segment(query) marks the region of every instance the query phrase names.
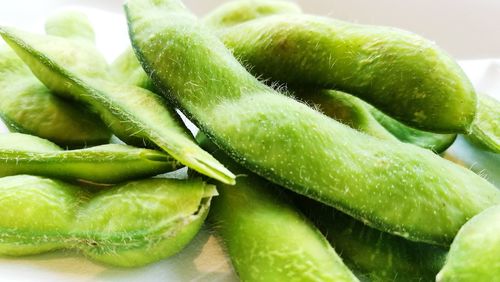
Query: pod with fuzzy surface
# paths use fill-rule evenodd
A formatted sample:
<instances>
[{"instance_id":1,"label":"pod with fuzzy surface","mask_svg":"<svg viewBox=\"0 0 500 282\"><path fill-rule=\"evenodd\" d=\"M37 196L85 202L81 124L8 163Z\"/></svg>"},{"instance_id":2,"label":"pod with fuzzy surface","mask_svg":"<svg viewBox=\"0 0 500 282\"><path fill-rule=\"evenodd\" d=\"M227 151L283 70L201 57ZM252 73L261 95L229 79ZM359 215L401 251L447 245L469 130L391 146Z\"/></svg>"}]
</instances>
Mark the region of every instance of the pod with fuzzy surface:
<instances>
[{"instance_id":1,"label":"pod with fuzzy surface","mask_svg":"<svg viewBox=\"0 0 500 282\"><path fill-rule=\"evenodd\" d=\"M200 228L208 212L211 197L216 194L215 187L198 180L150 179L126 183L95 194L91 193L85 189L59 181L28 175L19 175L0 178L0 255L17 256L36 254L58 249L76 249L96 261L112 265L126 267L139 266L159 260L175 254L191 241Z\"/></svg>"}]
</instances>

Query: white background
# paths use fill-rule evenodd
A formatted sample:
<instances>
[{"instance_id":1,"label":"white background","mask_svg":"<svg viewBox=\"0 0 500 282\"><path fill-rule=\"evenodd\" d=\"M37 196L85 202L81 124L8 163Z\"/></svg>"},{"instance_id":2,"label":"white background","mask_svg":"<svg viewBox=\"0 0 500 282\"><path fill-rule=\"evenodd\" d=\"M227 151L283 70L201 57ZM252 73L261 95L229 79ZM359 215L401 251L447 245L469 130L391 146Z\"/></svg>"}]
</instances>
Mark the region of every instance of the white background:
<instances>
[{"instance_id":1,"label":"white background","mask_svg":"<svg viewBox=\"0 0 500 282\"><path fill-rule=\"evenodd\" d=\"M446 50L459 59L470 59L500 57L500 1L493 0L344 0L300 0L294 1L300 4L305 11L368 24L390 25L413 31L435 41ZM81 4L110 11L121 12L122 0L0 0L0 24L17 23L20 18L26 18L33 19L41 16L59 6ZM198 14L202 15L210 9L226 1L220 0L186 0L185 3Z\"/></svg>"}]
</instances>

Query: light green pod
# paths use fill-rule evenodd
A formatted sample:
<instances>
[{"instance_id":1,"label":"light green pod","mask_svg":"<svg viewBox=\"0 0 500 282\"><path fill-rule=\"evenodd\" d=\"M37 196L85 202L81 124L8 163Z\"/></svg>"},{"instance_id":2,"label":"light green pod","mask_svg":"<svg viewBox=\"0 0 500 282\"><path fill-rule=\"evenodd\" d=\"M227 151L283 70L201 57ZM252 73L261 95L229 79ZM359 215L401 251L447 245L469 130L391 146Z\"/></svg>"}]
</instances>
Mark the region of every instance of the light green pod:
<instances>
[{"instance_id":1,"label":"light green pod","mask_svg":"<svg viewBox=\"0 0 500 282\"><path fill-rule=\"evenodd\" d=\"M308 103L312 103L323 113L362 132L385 139L398 139L403 142L413 144L440 153L444 151L453 144L457 134L440 134L423 131L411 128L386 115L359 99L348 94L333 90L306 90L302 89L293 91L294 95ZM296 4L284 1L254 0L244 0L225 3L204 18L204 23L215 29L232 26L247 21L263 17L279 14L297 14L302 11ZM118 81L135 85L152 90L153 83L144 71L132 50L127 50L113 64Z\"/></svg>"},{"instance_id":2,"label":"light green pod","mask_svg":"<svg viewBox=\"0 0 500 282\"><path fill-rule=\"evenodd\" d=\"M149 149L135 148L127 145L113 144L104 145L77 150L65 151L50 141L33 136L16 133L0 134L0 177L21 174L28 174L59 178L69 180L83 180L98 183L116 183L128 180L151 176L175 170L182 166L177 161L165 153Z\"/></svg>"},{"instance_id":3,"label":"light green pod","mask_svg":"<svg viewBox=\"0 0 500 282\"><path fill-rule=\"evenodd\" d=\"M110 71L113 77L116 82L129 85L133 85L150 90L154 92L154 86L151 80L144 71L131 48L127 48L110 66Z\"/></svg>"},{"instance_id":4,"label":"light green pod","mask_svg":"<svg viewBox=\"0 0 500 282\"><path fill-rule=\"evenodd\" d=\"M94 260L114 265L129 267L144 265L170 256L182 250L199 231L208 213L211 198L217 194L215 186L206 184L198 179L182 180L159 178L130 182L99 193L82 206L72 227L71 235L74 239L72 245Z\"/></svg>"},{"instance_id":5,"label":"light green pod","mask_svg":"<svg viewBox=\"0 0 500 282\"><path fill-rule=\"evenodd\" d=\"M188 12L179 0L132 0L125 4L132 42L141 63L163 95L168 97L215 143L236 161L256 173L276 183L339 209L379 229L411 239L445 245L449 244L458 230L469 218L490 206L500 202L500 191L485 180L468 170L443 159L429 151L415 146L397 142L389 142L361 133L326 116L264 85L245 70L217 38L199 24L195 16Z\"/></svg>"},{"instance_id":6,"label":"light green pod","mask_svg":"<svg viewBox=\"0 0 500 282\"><path fill-rule=\"evenodd\" d=\"M402 142L413 144L423 148L431 150L436 153L442 153L452 145L457 138L457 134L443 134L424 131L409 127L394 119L375 108L365 103L372 116L388 131Z\"/></svg>"},{"instance_id":7,"label":"light green pod","mask_svg":"<svg viewBox=\"0 0 500 282\"><path fill-rule=\"evenodd\" d=\"M439 134L422 131L408 127L384 114L373 107L354 97L339 91L314 90L300 90L293 93L307 103L312 103L318 107L323 113L340 121L356 129L374 136L387 139L393 139L393 135L402 142L409 143L440 153L447 149L455 140L457 134ZM283 1L257 0L240 0L226 3L220 6L204 18L204 23L215 29L227 28L244 22L264 17L281 14L297 14L301 13L300 7L293 3ZM368 107L370 114L365 108Z\"/></svg>"},{"instance_id":8,"label":"light green pod","mask_svg":"<svg viewBox=\"0 0 500 282\"><path fill-rule=\"evenodd\" d=\"M46 33L50 35L57 36L69 39L91 44L95 44L95 34L93 29L87 17L84 13L77 11L63 11L51 16L46 20L45 25L45 29Z\"/></svg>"},{"instance_id":9,"label":"light green pod","mask_svg":"<svg viewBox=\"0 0 500 282\"><path fill-rule=\"evenodd\" d=\"M472 282L487 282L500 281L500 206L495 206L486 210L474 217L463 226L458 233L452 244L444 266L437 276L435 281Z\"/></svg>"},{"instance_id":10,"label":"light green pod","mask_svg":"<svg viewBox=\"0 0 500 282\"><path fill-rule=\"evenodd\" d=\"M302 90L291 91L298 98L309 104L313 104L317 110L355 129L373 136L389 140L398 140L431 150L436 153L442 153L455 141L457 134L441 134L423 131L411 128L386 115L360 99L349 94L333 90ZM141 66L132 50L128 50L121 55L113 65L117 81L134 85L148 89L153 89L153 83L144 71Z\"/></svg>"},{"instance_id":11,"label":"light green pod","mask_svg":"<svg viewBox=\"0 0 500 282\"><path fill-rule=\"evenodd\" d=\"M66 245L65 238L69 232L76 212L75 207L89 195L86 191L61 182L34 176L19 175L0 178L0 255L9 255L14 256L36 254L62 248Z\"/></svg>"},{"instance_id":12,"label":"light green pod","mask_svg":"<svg viewBox=\"0 0 500 282\"><path fill-rule=\"evenodd\" d=\"M408 125L423 130L445 133L467 132L475 115L476 109L476 97L473 87L457 63L447 54L433 43L414 34L393 28L368 26L348 23L323 17L304 15L275 15L249 21L219 30L219 36L236 57L250 65L250 70L254 74L300 87L310 87L341 90L359 97L373 105L387 114Z\"/></svg>"},{"instance_id":13,"label":"light green pod","mask_svg":"<svg viewBox=\"0 0 500 282\"><path fill-rule=\"evenodd\" d=\"M431 150L436 153L440 153L447 149L453 143L456 138L456 134L442 134L427 132L411 128L384 114L365 102L356 97L340 91L330 90L299 90L292 93L307 103L312 103L315 107L323 113L355 129L373 136L388 140L397 140Z\"/></svg>"},{"instance_id":14,"label":"light green pod","mask_svg":"<svg viewBox=\"0 0 500 282\"><path fill-rule=\"evenodd\" d=\"M203 136L197 136L202 145L222 161L233 171L241 175L234 187L218 183L217 187L219 195L213 202L209 217L212 226L221 240L241 281L359 281L344 264L338 255L312 223L296 210L286 196L275 185L240 167L220 151Z\"/></svg>"},{"instance_id":15,"label":"light green pod","mask_svg":"<svg viewBox=\"0 0 500 282\"><path fill-rule=\"evenodd\" d=\"M297 4L280 0L276 1L270 0L240 0L225 3L211 12L205 17L204 22L211 27L216 28L222 28L231 26L245 21L276 14L296 14L301 13L301 9ZM133 85L148 89L155 92L153 83L141 66L132 48L127 48L111 65L111 72L117 82Z\"/></svg>"},{"instance_id":16,"label":"light green pod","mask_svg":"<svg viewBox=\"0 0 500 282\"><path fill-rule=\"evenodd\" d=\"M447 250L437 246L414 242L376 230L332 208L296 195L295 201L300 208L318 227L346 263L362 281L387 282L433 281L436 275L444 263Z\"/></svg>"},{"instance_id":17,"label":"light green pod","mask_svg":"<svg viewBox=\"0 0 500 282\"><path fill-rule=\"evenodd\" d=\"M465 137L471 142L485 149L494 153L500 154L500 102L495 99L484 95L479 96L478 113L472 125L471 132Z\"/></svg>"},{"instance_id":18,"label":"light green pod","mask_svg":"<svg viewBox=\"0 0 500 282\"><path fill-rule=\"evenodd\" d=\"M283 14L301 14L301 8L296 4L288 1L260 0L239 0L225 3L212 11L204 18L204 23L209 26L216 29L225 28L247 21L272 15Z\"/></svg>"},{"instance_id":19,"label":"light green pod","mask_svg":"<svg viewBox=\"0 0 500 282\"><path fill-rule=\"evenodd\" d=\"M378 122L372 115L367 107L368 105L358 98L343 92L332 90L322 90L311 89L307 90L298 90L292 91L292 94L300 100L312 105L316 109L328 116L359 131L381 139L396 141L397 139Z\"/></svg>"},{"instance_id":20,"label":"light green pod","mask_svg":"<svg viewBox=\"0 0 500 282\"><path fill-rule=\"evenodd\" d=\"M36 78L15 53L9 50L3 49L0 52L0 117L4 120L10 131L19 132L36 135L50 140L62 146L77 147L82 147L86 145L95 145L108 142L111 134L107 128L97 116L79 105L74 104L55 96L40 82Z\"/></svg>"},{"instance_id":21,"label":"light green pod","mask_svg":"<svg viewBox=\"0 0 500 282\"><path fill-rule=\"evenodd\" d=\"M211 197L216 194L215 187L198 180L150 179L126 183L96 194L92 194L82 188L58 181L40 177L23 175L0 178L0 254L14 256L33 254L64 248L78 249L94 260L112 265L125 267L140 266L168 257L176 253L189 243L199 230L208 212Z\"/></svg>"},{"instance_id":22,"label":"light green pod","mask_svg":"<svg viewBox=\"0 0 500 282\"><path fill-rule=\"evenodd\" d=\"M95 57L100 58L99 54L90 49L82 50L76 42L57 37L37 35L6 28L1 28L0 33L4 39L28 65L36 76L50 89L56 93L78 101L87 105L99 114L101 118L120 139L135 144L148 142L157 146L185 165L201 173L226 183L234 183L235 176L210 155L200 148L173 109L167 107L165 99L145 89L128 85L123 85L111 82L107 72L103 73L100 67L95 67Z\"/></svg>"}]
</instances>

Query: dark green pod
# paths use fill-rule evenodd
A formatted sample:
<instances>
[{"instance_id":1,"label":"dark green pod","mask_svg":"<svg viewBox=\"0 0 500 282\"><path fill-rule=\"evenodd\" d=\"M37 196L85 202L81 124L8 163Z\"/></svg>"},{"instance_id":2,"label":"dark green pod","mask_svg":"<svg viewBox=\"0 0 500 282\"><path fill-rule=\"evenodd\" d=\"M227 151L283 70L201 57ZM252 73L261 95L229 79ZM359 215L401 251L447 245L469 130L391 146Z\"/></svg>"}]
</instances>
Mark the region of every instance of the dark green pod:
<instances>
[{"instance_id":1,"label":"dark green pod","mask_svg":"<svg viewBox=\"0 0 500 282\"><path fill-rule=\"evenodd\" d=\"M192 136L173 109L167 106L165 100L154 93L139 87L114 83L109 73L100 66L106 63L100 54L92 48L84 49L79 48L81 43L58 37L37 35L12 29L2 28L0 33L4 39L26 63L37 77L50 89L57 94L80 102L88 106L97 113L115 135L128 143L137 144L151 143L157 146L185 165L205 175L227 183L234 183L235 176L210 155L204 151L197 145Z\"/></svg>"},{"instance_id":2,"label":"dark green pod","mask_svg":"<svg viewBox=\"0 0 500 282\"><path fill-rule=\"evenodd\" d=\"M175 170L182 165L165 153L149 149L135 148L130 146L115 144L104 145L77 150L65 151L49 141L33 136L16 133L0 134L0 177L21 174L28 174L59 178L70 180L83 180L98 183L116 183L128 180L152 176Z\"/></svg>"},{"instance_id":3,"label":"dark green pod","mask_svg":"<svg viewBox=\"0 0 500 282\"><path fill-rule=\"evenodd\" d=\"M435 276L443 265L447 250L437 246L409 241L403 238L376 230L342 213L320 203L312 201L296 195L295 201L303 212L314 222L351 269L364 281L383 282L387 281L398 282L411 282L434 281Z\"/></svg>"},{"instance_id":4,"label":"dark green pod","mask_svg":"<svg viewBox=\"0 0 500 282\"><path fill-rule=\"evenodd\" d=\"M341 90L359 97L373 105L387 114L406 124L419 129L445 133L468 132L476 111L476 97L472 85L456 62L447 54L433 43L414 34L393 28L368 26L348 23L323 17L304 15L275 15L249 21L219 30L219 36L227 47L232 50L235 56L250 66L249 70L256 75L286 83L295 86Z\"/></svg>"},{"instance_id":5,"label":"dark green pod","mask_svg":"<svg viewBox=\"0 0 500 282\"><path fill-rule=\"evenodd\" d=\"M358 281L321 234L314 225L295 209L287 197L275 185L240 167L221 152L205 138L201 137L203 148L211 146L214 150L209 150L232 170L240 175L235 186L217 184L219 195L213 202L209 217L214 230L221 240L241 281Z\"/></svg>"},{"instance_id":6,"label":"dark green pod","mask_svg":"<svg viewBox=\"0 0 500 282\"><path fill-rule=\"evenodd\" d=\"M237 162L256 173L294 191L335 207L357 218L378 229L414 240L446 245L450 243L457 231L469 218L490 206L500 202L500 191L481 177L438 156L427 150L399 142L390 142L363 134L273 90L248 73L225 46L188 11L179 0L133 0L125 4L132 43L140 62L159 90L174 103L215 143Z\"/></svg>"},{"instance_id":7,"label":"dark green pod","mask_svg":"<svg viewBox=\"0 0 500 282\"><path fill-rule=\"evenodd\" d=\"M19 175L0 178L0 254L12 256L35 254L63 248L77 249L94 260L112 265L125 267L140 266L171 256L187 245L199 230L208 212L211 197L216 194L214 186L206 184L199 180L152 179L126 183L96 194L90 193L84 189L63 182L35 176Z\"/></svg>"},{"instance_id":8,"label":"dark green pod","mask_svg":"<svg viewBox=\"0 0 500 282\"><path fill-rule=\"evenodd\" d=\"M444 266L437 276L435 281L442 282L448 281L453 282L486 282L499 281L500 275L500 206L495 206L486 210L474 217L463 226L458 233L452 244Z\"/></svg>"}]
</instances>

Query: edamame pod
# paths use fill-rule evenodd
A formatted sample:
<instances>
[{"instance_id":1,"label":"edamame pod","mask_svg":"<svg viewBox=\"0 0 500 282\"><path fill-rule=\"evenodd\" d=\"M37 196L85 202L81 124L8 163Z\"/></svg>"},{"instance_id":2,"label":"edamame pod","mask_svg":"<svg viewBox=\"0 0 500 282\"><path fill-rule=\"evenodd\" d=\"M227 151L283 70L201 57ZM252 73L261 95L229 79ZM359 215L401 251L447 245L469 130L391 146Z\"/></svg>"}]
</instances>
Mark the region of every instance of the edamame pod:
<instances>
[{"instance_id":1,"label":"edamame pod","mask_svg":"<svg viewBox=\"0 0 500 282\"><path fill-rule=\"evenodd\" d=\"M117 144L104 145L77 150L65 151L49 141L33 136L16 133L0 134L0 177L19 174L31 174L73 180L82 180L100 183L115 183L138 178L152 176L175 170L181 166L178 162L166 154L158 151Z\"/></svg>"},{"instance_id":2,"label":"edamame pod","mask_svg":"<svg viewBox=\"0 0 500 282\"><path fill-rule=\"evenodd\" d=\"M394 136L402 142L409 143L440 153L444 151L453 144L457 134L440 134L422 131L411 128L386 115L359 99L348 94L333 90L302 90L293 91L294 95L308 103L313 103L325 114L342 122L358 130L380 138L389 139L395 139ZM301 12L296 4L284 1L266 1L244 0L225 3L204 18L204 22L215 29L227 27L258 18L279 14L297 14ZM132 50L126 50L114 64L119 82L130 83L144 88L151 89L152 82L142 68Z\"/></svg>"},{"instance_id":3,"label":"edamame pod","mask_svg":"<svg viewBox=\"0 0 500 282\"><path fill-rule=\"evenodd\" d=\"M383 138L391 139L392 134L402 142L409 143L440 153L447 149L455 140L457 134L439 134L422 131L408 127L398 121L393 119L360 100L339 91L334 91L318 90L317 92L301 90L295 93L302 99L307 102L311 102L319 107L323 113L340 121L354 128L366 133ZM204 23L215 29L227 28L248 21L263 17L281 14L301 14L301 8L293 3L282 1L270 1L240 0L226 3L220 6L204 18ZM363 103L373 113L373 118L364 108ZM379 121L387 130L381 127L378 123Z\"/></svg>"},{"instance_id":4,"label":"edamame pod","mask_svg":"<svg viewBox=\"0 0 500 282\"><path fill-rule=\"evenodd\" d=\"M309 104L313 105L315 109L332 118L357 130L378 138L396 141L397 139L378 122L372 115L368 109L366 104L360 99L343 92L332 90L320 90L311 89L307 90L300 90L292 91L293 95Z\"/></svg>"},{"instance_id":5,"label":"edamame pod","mask_svg":"<svg viewBox=\"0 0 500 282\"><path fill-rule=\"evenodd\" d=\"M212 226L221 240L241 281L358 281L314 225L295 209L289 200L275 185L240 167L221 152L217 152L217 148L202 136L197 136L203 147L207 149L223 162L233 171L243 176L238 178L234 187L222 184L217 184L219 195L213 202L209 216Z\"/></svg>"},{"instance_id":6,"label":"edamame pod","mask_svg":"<svg viewBox=\"0 0 500 282\"><path fill-rule=\"evenodd\" d=\"M17 56L14 52L3 48L0 52L0 116L5 122L11 131L36 135L50 140L62 146L77 147L82 147L86 145L95 145L105 143L109 141L111 133L97 116L84 108L54 96L31 72Z\"/></svg>"},{"instance_id":7,"label":"edamame pod","mask_svg":"<svg viewBox=\"0 0 500 282\"><path fill-rule=\"evenodd\" d=\"M90 44L95 44L95 34L93 29L86 15L78 11L63 11L51 16L46 20L45 25L45 30L47 34L51 35L79 41Z\"/></svg>"},{"instance_id":8,"label":"edamame pod","mask_svg":"<svg viewBox=\"0 0 500 282\"><path fill-rule=\"evenodd\" d=\"M384 114L358 98L343 92L332 90L301 90L292 92L299 98L314 105L323 113L353 128L379 138L390 140L399 140L403 142L408 143L440 153L447 149L453 143L456 138L456 134L442 134L426 132L411 128Z\"/></svg>"},{"instance_id":9,"label":"edamame pod","mask_svg":"<svg viewBox=\"0 0 500 282\"><path fill-rule=\"evenodd\" d=\"M486 282L499 281L500 277L500 206L495 206L486 210L474 217L463 226L458 233L452 244L443 268L436 277L436 281L471 282Z\"/></svg>"},{"instance_id":10,"label":"edamame pod","mask_svg":"<svg viewBox=\"0 0 500 282\"><path fill-rule=\"evenodd\" d=\"M66 243L63 239L65 233L69 233L75 214L75 207L89 197L89 193L83 189L78 189L74 186L57 181L35 176L18 175L0 178L0 255L6 255L15 256L37 254L57 249L63 248Z\"/></svg>"},{"instance_id":11,"label":"edamame pod","mask_svg":"<svg viewBox=\"0 0 500 282\"><path fill-rule=\"evenodd\" d=\"M77 249L96 261L123 267L141 266L170 256L181 250L198 232L208 212L211 197L216 195L215 187L198 180L179 180L160 178L129 182L95 194L90 193L84 189L63 182L35 176L19 175L0 178L0 255L17 256L35 254L63 248Z\"/></svg>"},{"instance_id":12,"label":"edamame pod","mask_svg":"<svg viewBox=\"0 0 500 282\"><path fill-rule=\"evenodd\" d=\"M222 28L231 26L239 23L266 16L278 14L296 14L301 13L301 9L297 4L286 1L254 0L240 0L225 3L211 12L204 18L204 22L208 25L214 28ZM111 71L114 76L116 81L127 84L134 85L154 91L154 86L152 81L144 71L131 48L127 48L111 65Z\"/></svg>"},{"instance_id":13,"label":"edamame pod","mask_svg":"<svg viewBox=\"0 0 500 282\"><path fill-rule=\"evenodd\" d=\"M204 23L216 29L229 27L243 22L267 16L281 14L300 14L302 9L296 4L288 1L258 0L241 0L237 1L233 1L222 4L207 15L204 19Z\"/></svg>"},{"instance_id":14,"label":"edamame pod","mask_svg":"<svg viewBox=\"0 0 500 282\"><path fill-rule=\"evenodd\" d=\"M133 51L131 48L127 48L110 66L110 71L113 77L114 81L124 84L137 86L143 88L150 90L154 92L154 86L152 82L142 68Z\"/></svg>"},{"instance_id":15,"label":"edamame pod","mask_svg":"<svg viewBox=\"0 0 500 282\"><path fill-rule=\"evenodd\" d=\"M455 134L442 134L427 132L411 128L384 114L365 102L358 98L340 91L330 90L315 90L311 89L307 90L303 89L292 91L292 94L303 100L307 103L312 104L323 113L355 129L373 136L389 140L394 140L398 139L403 142L413 144L423 148L429 149L436 153L444 152L448 147L452 145L457 135ZM148 89L152 88L152 82L142 68L131 49L122 54L120 58L116 61L115 70L117 81L121 81L121 83L127 83Z\"/></svg>"},{"instance_id":16,"label":"edamame pod","mask_svg":"<svg viewBox=\"0 0 500 282\"><path fill-rule=\"evenodd\" d=\"M470 141L491 152L500 154L500 102L493 98L483 95L479 96L478 113L473 123L470 133L465 137Z\"/></svg>"},{"instance_id":17,"label":"edamame pod","mask_svg":"<svg viewBox=\"0 0 500 282\"><path fill-rule=\"evenodd\" d=\"M423 148L431 150L438 154L443 152L453 144L457 137L457 134L442 134L429 132L416 129L407 126L392 118L373 107L365 103L371 114L382 126L402 142L413 144Z\"/></svg>"},{"instance_id":18,"label":"edamame pod","mask_svg":"<svg viewBox=\"0 0 500 282\"><path fill-rule=\"evenodd\" d=\"M341 90L359 97L368 102L392 117L410 126L423 130L444 133L463 133L469 130L476 111L476 97L473 87L457 63L447 54L433 43L414 34L393 28L358 25L322 17L292 14L263 17L219 30L219 36L236 57L250 65L249 69L254 74L300 87L310 87Z\"/></svg>"},{"instance_id":19,"label":"edamame pod","mask_svg":"<svg viewBox=\"0 0 500 282\"><path fill-rule=\"evenodd\" d=\"M166 102L159 96L145 89L128 85L122 85L110 82L107 73L102 73L100 68L94 68L93 56L99 56L91 49L81 50L77 43L57 37L37 35L5 28L1 28L0 33L4 39L28 65L36 76L50 89L56 93L75 99L91 107L117 136L121 139L134 144L149 142L157 146L185 165L201 173L226 183L234 183L235 176L210 155L204 151L198 146L173 109L166 106Z\"/></svg>"},{"instance_id":20,"label":"edamame pod","mask_svg":"<svg viewBox=\"0 0 500 282\"><path fill-rule=\"evenodd\" d=\"M332 208L296 195L295 201L303 212L314 222L347 264L362 281L385 282L433 281L435 276L443 265L447 250L437 246L414 242L376 230Z\"/></svg>"},{"instance_id":21,"label":"edamame pod","mask_svg":"<svg viewBox=\"0 0 500 282\"><path fill-rule=\"evenodd\" d=\"M368 105L361 100L355 97L339 91L331 90L299 90L292 93L307 103L312 104L323 113L333 118L358 130L377 137L396 140L395 135L403 142L410 143L432 150L439 153L445 150L454 141L456 134L440 135L442 134L429 133L410 128L389 117L378 111L372 115L366 107ZM140 65L132 50L127 50L112 64L112 71L115 77L115 80L121 83L126 83L148 89L153 89L153 84ZM380 124L379 121L392 131L392 134ZM380 117L378 122L373 116ZM370 107L371 112L377 109ZM441 137L447 136L444 141Z\"/></svg>"},{"instance_id":22,"label":"edamame pod","mask_svg":"<svg viewBox=\"0 0 500 282\"><path fill-rule=\"evenodd\" d=\"M399 142L389 142L360 133L282 94L263 84L245 70L220 41L199 23L179 0L128 0L126 10L132 43L140 62L159 90L180 108L212 141L243 166L264 177L289 189L337 208L381 230L414 240L446 245L450 243L457 231L469 218L490 206L500 202L500 191L485 180L472 172L439 157L427 150Z\"/></svg>"}]
</instances>

